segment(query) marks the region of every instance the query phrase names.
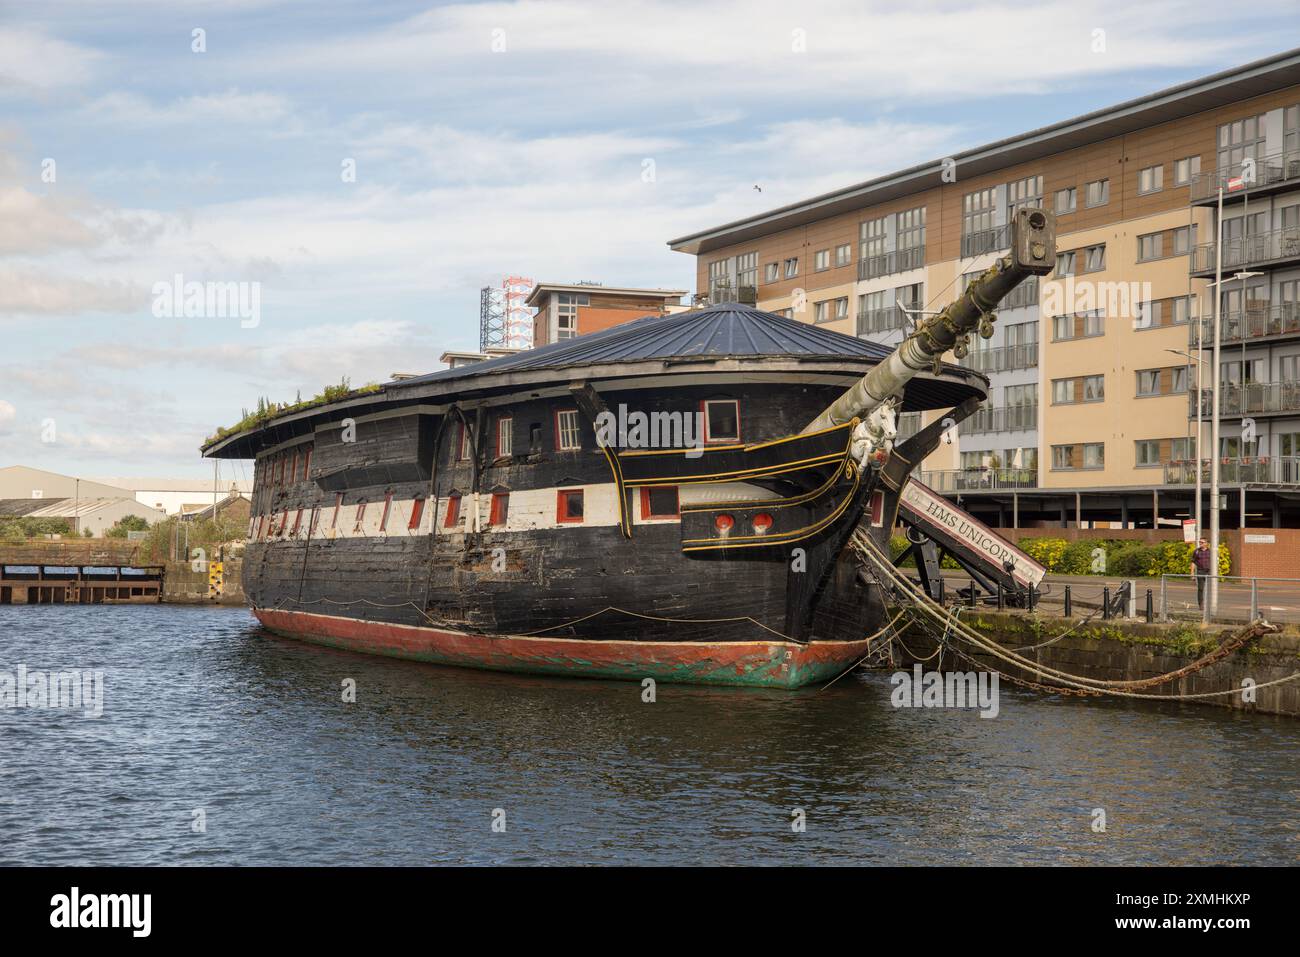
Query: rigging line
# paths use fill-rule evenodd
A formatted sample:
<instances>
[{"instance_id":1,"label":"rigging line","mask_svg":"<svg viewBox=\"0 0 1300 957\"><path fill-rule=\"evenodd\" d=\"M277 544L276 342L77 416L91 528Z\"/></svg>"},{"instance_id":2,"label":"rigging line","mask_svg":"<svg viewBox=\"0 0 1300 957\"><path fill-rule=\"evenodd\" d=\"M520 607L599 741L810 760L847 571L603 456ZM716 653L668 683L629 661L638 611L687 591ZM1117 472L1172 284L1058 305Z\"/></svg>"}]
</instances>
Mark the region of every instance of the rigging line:
<instances>
[{"instance_id":1,"label":"rigging line","mask_svg":"<svg viewBox=\"0 0 1300 957\"><path fill-rule=\"evenodd\" d=\"M1225 691L1180 695L1145 695L1118 690L1117 685L1136 686L1149 685L1153 678L1136 681L1114 682L1082 678L1041 665L1011 653L965 626L959 626L968 641L990 654L1009 662L1029 672L1059 683L1114 695L1138 699L1189 699L1241 693L1242 689L1229 689ZM867 538L864 543L856 533L853 540L861 554L873 561L888 575L895 571L891 566L887 566L875 545ZM1192 672L1184 669L1157 677L1169 680L1189 674L1219 659L1211 657L1223 650L1222 644L1218 649L1191 664ZM920 607L933 616L935 604L926 596L917 592L922 602ZM1269 686L1300 678L1300 671L1293 675L1254 688ZM903 579L906 586L915 592L910 582Z\"/></svg>"}]
</instances>

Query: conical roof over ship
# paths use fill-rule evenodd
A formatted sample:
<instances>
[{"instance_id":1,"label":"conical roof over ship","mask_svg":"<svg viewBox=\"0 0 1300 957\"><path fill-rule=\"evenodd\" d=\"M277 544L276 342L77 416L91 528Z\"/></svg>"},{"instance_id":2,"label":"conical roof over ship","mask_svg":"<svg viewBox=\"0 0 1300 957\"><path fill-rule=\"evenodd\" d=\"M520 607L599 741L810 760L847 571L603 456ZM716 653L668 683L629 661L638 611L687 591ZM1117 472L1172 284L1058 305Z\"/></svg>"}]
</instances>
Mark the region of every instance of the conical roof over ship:
<instances>
[{"instance_id":1,"label":"conical roof over ship","mask_svg":"<svg viewBox=\"0 0 1300 957\"><path fill-rule=\"evenodd\" d=\"M613 379L683 372L730 372L782 380L780 376L813 372L842 376L845 387L893 352L889 347L737 303L722 303L689 312L650 316L522 352L387 383L377 390L277 416L261 426L227 436L205 448L206 456L249 457L260 449L342 414L340 410L379 411L413 402L438 403L533 390L580 379L596 383ZM951 408L972 396L985 396L988 381L978 373L955 365L945 365L940 376L924 373L907 384L904 410Z\"/></svg>"},{"instance_id":2,"label":"conical roof over ship","mask_svg":"<svg viewBox=\"0 0 1300 957\"><path fill-rule=\"evenodd\" d=\"M402 387L508 370L556 369L630 361L741 358L857 358L879 361L892 351L888 347L738 303L723 303L690 312L646 317L534 349L401 381Z\"/></svg>"}]
</instances>

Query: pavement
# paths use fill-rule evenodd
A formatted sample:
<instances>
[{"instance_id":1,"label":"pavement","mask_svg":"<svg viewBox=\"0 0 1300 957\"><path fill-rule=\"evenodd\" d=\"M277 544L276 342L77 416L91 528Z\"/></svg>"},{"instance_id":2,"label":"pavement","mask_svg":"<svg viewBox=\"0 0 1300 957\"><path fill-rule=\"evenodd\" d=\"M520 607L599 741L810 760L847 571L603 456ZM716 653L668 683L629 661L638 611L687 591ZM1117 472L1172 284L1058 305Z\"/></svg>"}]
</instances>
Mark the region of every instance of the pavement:
<instances>
[{"instance_id":1,"label":"pavement","mask_svg":"<svg viewBox=\"0 0 1300 957\"><path fill-rule=\"evenodd\" d=\"M1109 587L1113 599L1125 578L1118 576L1079 576L1048 574L1043 584L1038 605L1040 612L1063 615L1065 586L1070 586L1073 613L1075 617L1088 614L1100 607L1104 588ZM1300 623L1300 580L1261 580L1256 581L1258 611L1263 618L1276 623ZM1220 579L1218 620L1229 622L1250 621L1251 581L1232 578ZM1166 578L1165 583L1167 610L1170 618L1197 619L1201 616L1197 605L1196 584L1191 578ZM1159 618L1161 606L1161 578L1140 577L1135 579L1137 594L1137 613L1139 618L1145 615L1146 592L1150 588L1154 615ZM944 569L945 590L967 587L970 577L964 571Z\"/></svg>"}]
</instances>

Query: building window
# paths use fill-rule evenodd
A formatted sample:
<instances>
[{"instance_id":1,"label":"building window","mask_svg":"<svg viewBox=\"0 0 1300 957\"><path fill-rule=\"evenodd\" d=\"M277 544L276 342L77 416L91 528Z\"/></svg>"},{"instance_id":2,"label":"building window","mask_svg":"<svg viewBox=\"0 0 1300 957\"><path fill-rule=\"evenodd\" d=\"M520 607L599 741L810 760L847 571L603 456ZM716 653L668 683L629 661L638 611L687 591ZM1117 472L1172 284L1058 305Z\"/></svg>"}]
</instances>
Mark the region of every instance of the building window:
<instances>
[{"instance_id":1,"label":"building window","mask_svg":"<svg viewBox=\"0 0 1300 957\"><path fill-rule=\"evenodd\" d=\"M830 249L818 250L815 254L814 265L815 271L824 271L830 267Z\"/></svg>"},{"instance_id":2,"label":"building window","mask_svg":"<svg viewBox=\"0 0 1300 957\"><path fill-rule=\"evenodd\" d=\"M1170 368L1170 386L1169 390L1171 394L1187 393L1188 389L1189 374L1187 366L1178 366Z\"/></svg>"},{"instance_id":3,"label":"building window","mask_svg":"<svg viewBox=\"0 0 1300 957\"><path fill-rule=\"evenodd\" d=\"M735 297L738 301L752 301L752 294L757 286L757 251L737 256L736 263L737 291Z\"/></svg>"},{"instance_id":4,"label":"building window","mask_svg":"<svg viewBox=\"0 0 1300 957\"><path fill-rule=\"evenodd\" d=\"M834 319L848 319L848 305L849 301L848 297L842 297L834 300Z\"/></svg>"},{"instance_id":5,"label":"building window","mask_svg":"<svg viewBox=\"0 0 1300 957\"><path fill-rule=\"evenodd\" d=\"M584 519L584 493L582 489L559 489L557 493L557 522L562 523L582 523Z\"/></svg>"},{"instance_id":6,"label":"building window","mask_svg":"<svg viewBox=\"0 0 1300 957\"><path fill-rule=\"evenodd\" d=\"M1154 396L1160 394L1160 370L1140 370L1136 373L1137 379L1137 396Z\"/></svg>"},{"instance_id":7,"label":"building window","mask_svg":"<svg viewBox=\"0 0 1300 957\"><path fill-rule=\"evenodd\" d=\"M489 523L493 527L503 527L507 524L509 503L509 492L494 492L491 497Z\"/></svg>"},{"instance_id":8,"label":"building window","mask_svg":"<svg viewBox=\"0 0 1300 957\"><path fill-rule=\"evenodd\" d=\"M1109 194L1109 179L1102 179L1085 184L1085 206L1094 207L1108 204Z\"/></svg>"},{"instance_id":9,"label":"building window","mask_svg":"<svg viewBox=\"0 0 1300 957\"><path fill-rule=\"evenodd\" d=\"M461 422L458 449L458 461L468 461L472 459L473 448L471 427L466 422Z\"/></svg>"},{"instance_id":10,"label":"building window","mask_svg":"<svg viewBox=\"0 0 1300 957\"><path fill-rule=\"evenodd\" d=\"M677 485L664 487L642 487L641 492L641 511L643 520L668 519L676 519L680 517L678 491Z\"/></svg>"},{"instance_id":11,"label":"building window","mask_svg":"<svg viewBox=\"0 0 1300 957\"><path fill-rule=\"evenodd\" d=\"M992 187L965 194L963 198L963 237L968 237L974 234L992 229L994 217L996 190Z\"/></svg>"},{"instance_id":12,"label":"building window","mask_svg":"<svg viewBox=\"0 0 1300 957\"><path fill-rule=\"evenodd\" d=\"M886 218L880 218L860 223L860 251L859 258L864 260L874 256L884 255L886 251Z\"/></svg>"},{"instance_id":13,"label":"building window","mask_svg":"<svg viewBox=\"0 0 1300 957\"><path fill-rule=\"evenodd\" d=\"M576 410L565 410L556 412L556 426L557 450L566 451L577 450L581 448L578 413Z\"/></svg>"},{"instance_id":14,"label":"building window","mask_svg":"<svg viewBox=\"0 0 1300 957\"><path fill-rule=\"evenodd\" d=\"M1085 313L1081 313L1053 317L1053 341L1064 341L1081 338L1100 336L1104 334L1104 317L1100 310L1095 310Z\"/></svg>"},{"instance_id":15,"label":"building window","mask_svg":"<svg viewBox=\"0 0 1300 957\"><path fill-rule=\"evenodd\" d=\"M392 499L393 495L391 491L387 491L385 495L383 510L381 516L381 521L379 527L379 532L386 532L387 524L391 510Z\"/></svg>"},{"instance_id":16,"label":"building window","mask_svg":"<svg viewBox=\"0 0 1300 957\"><path fill-rule=\"evenodd\" d=\"M1143 168L1139 172L1138 194L1144 194L1157 192L1163 189L1163 164Z\"/></svg>"},{"instance_id":17,"label":"building window","mask_svg":"<svg viewBox=\"0 0 1300 957\"><path fill-rule=\"evenodd\" d=\"M840 267L848 265L852 262L852 247L850 242L845 244L838 245L835 250L835 266Z\"/></svg>"},{"instance_id":18,"label":"building window","mask_svg":"<svg viewBox=\"0 0 1300 957\"><path fill-rule=\"evenodd\" d=\"M1052 381L1053 391L1053 404L1071 404L1075 402L1075 396L1074 379L1057 379Z\"/></svg>"},{"instance_id":19,"label":"building window","mask_svg":"<svg viewBox=\"0 0 1300 957\"><path fill-rule=\"evenodd\" d=\"M1279 435L1279 455L1285 457L1300 457L1300 432L1290 432Z\"/></svg>"},{"instance_id":20,"label":"building window","mask_svg":"<svg viewBox=\"0 0 1300 957\"><path fill-rule=\"evenodd\" d=\"M1245 159L1262 160L1265 145L1266 129L1265 115L1261 114L1219 125L1217 137L1217 164L1220 175L1239 172Z\"/></svg>"},{"instance_id":21,"label":"building window","mask_svg":"<svg viewBox=\"0 0 1300 957\"><path fill-rule=\"evenodd\" d=\"M1075 212L1077 207L1077 187L1070 187L1064 189L1058 190L1055 195L1055 212L1059 215L1071 213Z\"/></svg>"},{"instance_id":22,"label":"building window","mask_svg":"<svg viewBox=\"0 0 1300 957\"><path fill-rule=\"evenodd\" d=\"M780 263L773 262L765 265L765 282L772 283L779 281L780 275Z\"/></svg>"},{"instance_id":23,"label":"building window","mask_svg":"<svg viewBox=\"0 0 1300 957\"><path fill-rule=\"evenodd\" d=\"M512 435L513 421L512 417L506 416L499 419L497 423L496 446L496 458L512 456Z\"/></svg>"},{"instance_id":24,"label":"building window","mask_svg":"<svg viewBox=\"0 0 1300 957\"><path fill-rule=\"evenodd\" d=\"M703 404L705 431L705 441L709 443L739 443L739 417L737 400L706 400Z\"/></svg>"},{"instance_id":25,"label":"building window","mask_svg":"<svg viewBox=\"0 0 1300 957\"><path fill-rule=\"evenodd\" d=\"M822 323L828 320L828 306L829 300L814 302L814 323Z\"/></svg>"},{"instance_id":26,"label":"building window","mask_svg":"<svg viewBox=\"0 0 1300 957\"><path fill-rule=\"evenodd\" d=\"M1104 467L1104 443L1085 443L1085 444L1052 445L1052 468L1060 470L1099 469Z\"/></svg>"},{"instance_id":27,"label":"building window","mask_svg":"<svg viewBox=\"0 0 1300 957\"><path fill-rule=\"evenodd\" d=\"M784 274L786 279L791 279L797 277L798 273L798 257L784 259Z\"/></svg>"},{"instance_id":28,"label":"building window","mask_svg":"<svg viewBox=\"0 0 1300 957\"><path fill-rule=\"evenodd\" d=\"M708 267L709 283L709 297L712 302L718 302L730 298L729 293L730 287L729 262L728 258L711 262Z\"/></svg>"},{"instance_id":29,"label":"building window","mask_svg":"<svg viewBox=\"0 0 1300 957\"><path fill-rule=\"evenodd\" d=\"M413 502L411 514L408 523L408 530L416 530L420 527L425 501L424 497L420 496L415 498Z\"/></svg>"},{"instance_id":30,"label":"building window","mask_svg":"<svg viewBox=\"0 0 1300 957\"><path fill-rule=\"evenodd\" d=\"M1077 255L1075 250L1058 252L1056 260L1055 277L1065 277L1074 275L1076 271Z\"/></svg>"},{"instance_id":31,"label":"building window","mask_svg":"<svg viewBox=\"0 0 1300 957\"><path fill-rule=\"evenodd\" d=\"M1011 182L1007 184L1007 198L1008 222L1012 221L1017 210L1024 208L1037 208L1042 206L1043 192L1043 177L1039 174Z\"/></svg>"},{"instance_id":32,"label":"building window","mask_svg":"<svg viewBox=\"0 0 1300 957\"><path fill-rule=\"evenodd\" d=\"M926 207L922 206L896 213L896 247L899 250L917 249L925 246Z\"/></svg>"},{"instance_id":33,"label":"building window","mask_svg":"<svg viewBox=\"0 0 1300 957\"><path fill-rule=\"evenodd\" d=\"M577 307L589 305L589 296L585 294L558 294L557 299L557 340L576 337L578 333ZM710 276L714 271L715 263L710 265ZM722 264L725 270L725 260Z\"/></svg>"},{"instance_id":34,"label":"building window","mask_svg":"<svg viewBox=\"0 0 1300 957\"><path fill-rule=\"evenodd\" d=\"M1138 262L1143 262L1163 258L1163 232L1138 235Z\"/></svg>"},{"instance_id":35,"label":"building window","mask_svg":"<svg viewBox=\"0 0 1300 957\"><path fill-rule=\"evenodd\" d=\"M1197 230L1195 223L1190 226L1178 227L1173 230L1173 255L1186 255L1196 246Z\"/></svg>"},{"instance_id":36,"label":"building window","mask_svg":"<svg viewBox=\"0 0 1300 957\"><path fill-rule=\"evenodd\" d=\"M461 495L458 493L453 493L448 496L447 507L444 522L444 528L457 528L460 524L460 519Z\"/></svg>"},{"instance_id":37,"label":"building window","mask_svg":"<svg viewBox=\"0 0 1300 957\"><path fill-rule=\"evenodd\" d=\"M1170 453L1169 458L1174 461L1180 461L1187 460L1194 457L1195 441L1189 437L1179 437L1170 440Z\"/></svg>"},{"instance_id":38,"label":"building window","mask_svg":"<svg viewBox=\"0 0 1300 957\"><path fill-rule=\"evenodd\" d=\"M1139 468L1157 467L1162 464L1160 449L1161 444L1160 440L1136 440L1135 445L1135 466Z\"/></svg>"},{"instance_id":39,"label":"building window","mask_svg":"<svg viewBox=\"0 0 1300 957\"><path fill-rule=\"evenodd\" d=\"M1084 272L1094 272L1104 270L1106 265L1105 258L1105 244L1098 244L1084 248Z\"/></svg>"},{"instance_id":40,"label":"building window","mask_svg":"<svg viewBox=\"0 0 1300 957\"><path fill-rule=\"evenodd\" d=\"M1198 176L1200 172L1200 155L1175 160L1174 167L1173 184L1177 186L1188 185L1194 177Z\"/></svg>"}]
</instances>

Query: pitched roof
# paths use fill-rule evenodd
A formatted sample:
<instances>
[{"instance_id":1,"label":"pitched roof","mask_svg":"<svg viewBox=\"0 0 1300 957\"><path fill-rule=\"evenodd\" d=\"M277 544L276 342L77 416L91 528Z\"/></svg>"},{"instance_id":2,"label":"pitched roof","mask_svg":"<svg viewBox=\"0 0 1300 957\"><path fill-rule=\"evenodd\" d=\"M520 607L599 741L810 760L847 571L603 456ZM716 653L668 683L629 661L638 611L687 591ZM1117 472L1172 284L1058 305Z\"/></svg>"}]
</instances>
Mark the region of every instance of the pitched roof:
<instances>
[{"instance_id":1,"label":"pitched roof","mask_svg":"<svg viewBox=\"0 0 1300 957\"><path fill-rule=\"evenodd\" d=\"M626 361L741 358L847 358L881 360L892 350L878 344L737 303L722 303L691 312L646 317L520 353L408 379L386 386L391 390L426 383L472 377L501 371L538 370Z\"/></svg>"}]
</instances>

